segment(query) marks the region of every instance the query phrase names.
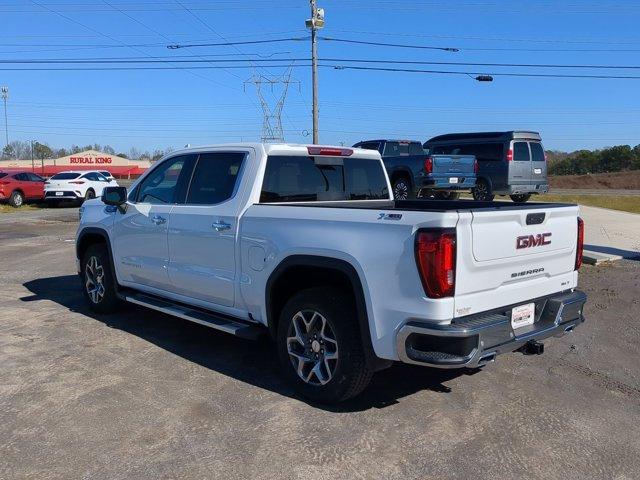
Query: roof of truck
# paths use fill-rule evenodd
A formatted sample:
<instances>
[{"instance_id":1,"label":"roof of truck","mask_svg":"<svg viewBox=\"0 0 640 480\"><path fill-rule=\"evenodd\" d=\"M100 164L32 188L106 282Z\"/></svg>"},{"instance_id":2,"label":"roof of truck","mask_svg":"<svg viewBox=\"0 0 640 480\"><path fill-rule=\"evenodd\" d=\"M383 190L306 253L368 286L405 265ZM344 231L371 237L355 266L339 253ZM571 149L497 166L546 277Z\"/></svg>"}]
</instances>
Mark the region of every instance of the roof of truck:
<instances>
[{"instance_id":1,"label":"roof of truck","mask_svg":"<svg viewBox=\"0 0 640 480\"><path fill-rule=\"evenodd\" d=\"M361 158L380 159L380 154L376 151L345 146L331 145L320 145L280 143L237 142L239 143L214 144L191 147L173 151L164 158L178 154L199 153L220 149L253 149L257 151L263 151L268 155L287 155L300 154L309 155L308 150L309 147L318 147L332 149L345 149L352 150L354 154Z\"/></svg>"}]
</instances>

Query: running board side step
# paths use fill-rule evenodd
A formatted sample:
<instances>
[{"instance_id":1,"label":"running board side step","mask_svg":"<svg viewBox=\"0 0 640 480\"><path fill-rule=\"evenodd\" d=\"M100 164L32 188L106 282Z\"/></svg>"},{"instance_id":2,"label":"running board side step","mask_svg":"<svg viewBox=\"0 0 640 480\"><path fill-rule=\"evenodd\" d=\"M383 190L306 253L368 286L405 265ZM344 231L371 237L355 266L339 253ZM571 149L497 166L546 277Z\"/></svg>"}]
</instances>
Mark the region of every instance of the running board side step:
<instances>
[{"instance_id":1,"label":"running board side step","mask_svg":"<svg viewBox=\"0 0 640 480\"><path fill-rule=\"evenodd\" d=\"M254 325L213 313L191 308L185 305L174 303L152 296L141 293L127 293L123 297L126 301L193 322L246 339L255 340L265 332L265 329L255 323Z\"/></svg>"}]
</instances>

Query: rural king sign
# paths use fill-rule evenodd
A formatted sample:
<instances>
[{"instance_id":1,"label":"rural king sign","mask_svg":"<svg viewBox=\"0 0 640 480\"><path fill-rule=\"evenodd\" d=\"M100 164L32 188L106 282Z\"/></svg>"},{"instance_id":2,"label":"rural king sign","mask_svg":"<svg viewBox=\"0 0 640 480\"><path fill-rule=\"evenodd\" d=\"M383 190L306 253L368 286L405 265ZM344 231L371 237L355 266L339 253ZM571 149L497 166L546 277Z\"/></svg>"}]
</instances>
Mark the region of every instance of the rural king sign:
<instances>
[{"instance_id":1,"label":"rural king sign","mask_svg":"<svg viewBox=\"0 0 640 480\"><path fill-rule=\"evenodd\" d=\"M108 156L71 156L69 160L71 164L112 164L112 157Z\"/></svg>"}]
</instances>

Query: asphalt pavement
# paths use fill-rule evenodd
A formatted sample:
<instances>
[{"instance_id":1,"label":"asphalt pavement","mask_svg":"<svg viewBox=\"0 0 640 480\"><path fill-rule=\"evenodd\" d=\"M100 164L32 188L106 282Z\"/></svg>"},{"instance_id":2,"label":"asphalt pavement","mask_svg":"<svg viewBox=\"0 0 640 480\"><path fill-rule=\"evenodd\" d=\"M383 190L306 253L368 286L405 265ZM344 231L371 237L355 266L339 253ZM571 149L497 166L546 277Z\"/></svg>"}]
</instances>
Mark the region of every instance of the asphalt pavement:
<instances>
[{"instance_id":1,"label":"asphalt pavement","mask_svg":"<svg viewBox=\"0 0 640 480\"><path fill-rule=\"evenodd\" d=\"M337 407L315 405L298 398L281 377L272 345L268 341L250 342L132 305L116 315L104 316L91 313L85 305L74 269L73 241L77 219L76 208L0 214L0 479L212 479L323 479L327 478L442 479L482 478L503 479L637 479L640 468L640 336L636 314L640 304L640 261L625 260L600 267L584 266L579 285L590 296L585 311L587 322L565 337L547 340L543 356L505 355L482 370L442 371L398 364L376 375L361 397Z\"/></svg>"}]
</instances>

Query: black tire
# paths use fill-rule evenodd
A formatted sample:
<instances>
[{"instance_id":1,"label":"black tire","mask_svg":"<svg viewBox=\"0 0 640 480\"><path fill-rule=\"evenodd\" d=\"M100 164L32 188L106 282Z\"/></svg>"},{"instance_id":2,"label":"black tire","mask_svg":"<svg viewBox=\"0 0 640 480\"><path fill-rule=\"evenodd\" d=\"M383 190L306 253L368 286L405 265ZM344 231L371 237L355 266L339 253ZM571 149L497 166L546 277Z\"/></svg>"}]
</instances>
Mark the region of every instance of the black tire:
<instances>
[{"instance_id":1,"label":"black tire","mask_svg":"<svg viewBox=\"0 0 640 480\"><path fill-rule=\"evenodd\" d=\"M517 194L513 195L510 195L510 199L511 198L513 202L520 203L524 203L528 201L531 197L531 194Z\"/></svg>"},{"instance_id":2,"label":"black tire","mask_svg":"<svg viewBox=\"0 0 640 480\"><path fill-rule=\"evenodd\" d=\"M353 300L332 287L317 287L297 292L285 305L280 315L277 336L278 355L284 374L300 394L314 402L332 404L344 401L361 393L369 383L373 373L367 366L357 322L356 310ZM299 375L295 357L298 353L306 359ZM294 324L306 325L305 317L309 322L309 330L305 332L299 327L300 335L296 334ZM326 382L322 383L320 377L312 372L317 367ZM287 338L301 338L300 342L295 340L288 343ZM320 331L324 320L326 326ZM329 353L336 358L329 359ZM306 381L301 376L309 376Z\"/></svg>"},{"instance_id":3,"label":"black tire","mask_svg":"<svg viewBox=\"0 0 640 480\"><path fill-rule=\"evenodd\" d=\"M394 199L399 200L406 200L415 198L415 193L412 188L410 180L406 176L401 176L396 178L393 182L392 188L393 188Z\"/></svg>"},{"instance_id":4,"label":"black tire","mask_svg":"<svg viewBox=\"0 0 640 480\"><path fill-rule=\"evenodd\" d=\"M96 198L95 191L91 188L90 188L85 192L84 201Z\"/></svg>"},{"instance_id":5,"label":"black tire","mask_svg":"<svg viewBox=\"0 0 640 480\"><path fill-rule=\"evenodd\" d=\"M437 193L436 194L436 199L445 200L458 200L460 196L460 192L439 192Z\"/></svg>"},{"instance_id":6,"label":"black tire","mask_svg":"<svg viewBox=\"0 0 640 480\"><path fill-rule=\"evenodd\" d=\"M474 200L479 201L494 201L495 195L491 191L489 184L483 179L480 179L476 181L476 186L473 188L472 193Z\"/></svg>"},{"instance_id":7,"label":"black tire","mask_svg":"<svg viewBox=\"0 0 640 480\"><path fill-rule=\"evenodd\" d=\"M115 283L111 266L110 258L108 250L104 243L90 245L84 253L81 263L81 274L83 294L90 307L94 312L103 314L115 312L118 308L120 303L116 293ZM94 287L98 288L97 292L92 290Z\"/></svg>"},{"instance_id":8,"label":"black tire","mask_svg":"<svg viewBox=\"0 0 640 480\"><path fill-rule=\"evenodd\" d=\"M25 198L24 197L24 196L21 192L17 190L12 192L9 199L9 203L12 207L17 208L21 207L24 203Z\"/></svg>"}]
</instances>

